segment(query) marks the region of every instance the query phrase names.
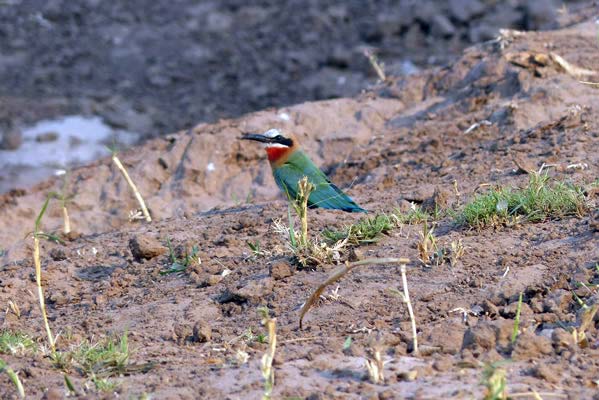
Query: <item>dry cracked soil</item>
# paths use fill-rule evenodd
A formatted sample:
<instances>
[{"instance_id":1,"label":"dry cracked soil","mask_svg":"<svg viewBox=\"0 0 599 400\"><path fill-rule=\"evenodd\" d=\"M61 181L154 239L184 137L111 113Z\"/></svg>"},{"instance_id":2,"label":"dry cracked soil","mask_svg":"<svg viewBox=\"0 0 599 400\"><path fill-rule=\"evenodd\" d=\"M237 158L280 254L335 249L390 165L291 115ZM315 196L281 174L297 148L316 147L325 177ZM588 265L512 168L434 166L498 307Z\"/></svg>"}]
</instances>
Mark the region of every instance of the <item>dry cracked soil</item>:
<instances>
[{"instance_id":1,"label":"dry cracked soil","mask_svg":"<svg viewBox=\"0 0 599 400\"><path fill-rule=\"evenodd\" d=\"M452 65L427 69L406 78L393 78L356 97L306 103L203 124L149 142L119 155L148 203L154 222L129 221L129 212L137 208L134 196L109 158L74 170L67 176L74 233L59 243L43 240L41 251L44 287L51 329L58 334L57 351L65 352L84 341L128 333L131 369L110 380L118 384L108 391L97 390L78 369L60 370L44 352L1 355L19 375L29 398L64 398L66 373L77 391L71 398L140 398L145 394L158 399L254 399L263 396L261 359L268 346L258 308L265 306L276 320L277 340L273 399L396 399L483 398L483 372L491 363L506 374L507 392L515 398L570 398L599 398L597 317L584 321L585 307L592 309L598 300L599 226L598 203L599 147L598 88L580 81L598 81L599 54L595 22L590 20L557 30L542 32L505 31L498 39L468 48ZM425 265L417 259L422 224L396 224L375 243L341 248L337 262L374 257L409 257L407 277L421 351L414 353L407 306L389 289L401 287L400 271L396 265L367 265L354 269L326 291L298 328L299 309L309 295L336 267L334 262L301 269L292 259L286 238L274 226L287 223L287 204L276 189L262 149L237 140L242 133L272 127L294 132L318 165L340 186L373 214L435 203L442 211L433 224L438 248L461 242L464 254L454 261ZM46 341L35 288L31 233L34 221L47 193L61 188L61 180L55 177L27 190L15 190L0 197L0 240L3 250L0 266L1 328L26 333L42 346ZM477 229L458 224L454 216L476 195L490 186L525 186L529 171L543 167L553 179L585 187L585 209L578 215L532 223L520 221ZM317 209L309 211L309 235L319 240L324 229L341 229L364 216ZM385 381L376 385L369 380L364 361L373 347L382 350ZM179 273L162 274L171 266L167 242L177 255L196 245L198 258ZM45 232L60 232L62 209L53 201L42 222ZM18 398L6 374L0 376L0 398ZM519 293L523 293L517 339L512 341ZM583 323L587 339L582 346L571 333ZM259 251L252 251L247 243L259 244Z\"/></svg>"}]
</instances>

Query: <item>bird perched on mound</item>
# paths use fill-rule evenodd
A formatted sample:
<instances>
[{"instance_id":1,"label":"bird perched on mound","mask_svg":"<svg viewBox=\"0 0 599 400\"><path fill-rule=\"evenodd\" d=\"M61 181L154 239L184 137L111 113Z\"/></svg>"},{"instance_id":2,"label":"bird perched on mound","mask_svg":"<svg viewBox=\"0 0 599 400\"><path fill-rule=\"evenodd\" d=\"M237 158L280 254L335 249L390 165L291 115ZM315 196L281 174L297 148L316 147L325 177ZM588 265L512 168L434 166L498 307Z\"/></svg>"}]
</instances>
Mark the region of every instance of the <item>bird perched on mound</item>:
<instances>
[{"instance_id":1,"label":"bird perched on mound","mask_svg":"<svg viewBox=\"0 0 599 400\"><path fill-rule=\"evenodd\" d=\"M330 181L327 177L309 158L299 147L297 140L293 135L283 134L278 129L270 129L263 134L245 133L241 139L257 141L263 143L270 163L275 181L281 190L291 199L296 199L299 181L305 176L314 187L314 191L310 194L307 205L311 208L339 209L348 212L367 212Z\"/></svg>"}]
</instances>

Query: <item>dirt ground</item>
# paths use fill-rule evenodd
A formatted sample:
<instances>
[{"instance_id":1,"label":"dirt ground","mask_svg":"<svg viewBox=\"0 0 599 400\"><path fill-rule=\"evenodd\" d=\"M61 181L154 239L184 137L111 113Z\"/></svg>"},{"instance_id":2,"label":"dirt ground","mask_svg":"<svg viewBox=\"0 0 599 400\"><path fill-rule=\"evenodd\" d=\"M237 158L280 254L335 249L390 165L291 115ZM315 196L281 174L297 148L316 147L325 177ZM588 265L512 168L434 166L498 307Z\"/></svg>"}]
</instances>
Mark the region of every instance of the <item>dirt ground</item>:
<instances>
[{"instance_id":1,"label":"dirt ground","mask_svg":"<svg viewBox=\"0 0 599 400\"><path fill-rule=\"evenodd\" d=\"M523 186L528 179L513 162L536 169L544 165L552 177L588 187L599 175L599 119L597 115L597 88L579 81L599 81L595 70L599 62L596 22L590 20L564 29L546 32L505 32L500 39L472 47L448 67L431 68L406 78L395 78L355 98L328 100L263 111L155 139L121 156L156 217L153 223L128 222L129 211L136 208L135 200L109 159L75 170L69 177L71 219L77 234L63 245L43 241L42 258L50 324L59 335L58 350L65 350L85 338L92 340L128 331L134 364L153 363L152 369L115 378L119 398L138 398L144 393L158 399L260 399L263 385L259 362L268 345L247 335L264 333L257 307L266 305L277 320L278 345L274 365L276 376L274 398L345 399L393 399L482 398L485 388L480 384L485 364L500 361L507 374L508 393L533 398L533 391L569 399L598 398L597 369L599 350L595 320L586 331L590 345L581 349L566 329L579 326L581 309L574 294L591 306L597 301L599 246L596 190L585 193L589 209L580 217L475 230L459 226L450 215L436 222L435 234L440 247L462 240L465 253L452 268L446 264L428 267L417 261L420 225L399 225L377 243L342 251L340 258L409 257L408 279L422 353L413 355L408 312L402 300L388 290L401 287L398 267L387 265L362 266L341 279L336 295L329 289L298 329L298 312L304 300L336 266L302 269L293 264L284 237L272 227L277 220L287 221L287 207L275 187L262 149L237 139L242 132L276 127L296 132L315 161L363 207L377 213L424 203L435 197L442 208L457 211L486 184ZM43 344L45 337L36 298L29 234L46 192L60 188L61 182L55 178L28 190L14 191L0 198L1 242L4 250L0 279L3 308L10 300L19 305L20 317L8 309L0 316L1 328L26 332ZM39 353L25 356L1 355L19 374L30 398L63 398L65 391L63 374ZM198 245L201 262L180 274L160 275L170 264L165 247L168 238L176 248ZM339 228L357 221L362 216L322 210L310 210L310 235L317 238L325 228ZM374 385L367 378L364 359L372 345L383 349L386 382ZM115 393L98 392L74 370L69 375L81 398L115 398ZM53 204L44 220L45 231L60 230L61 210ZM510 344L519 292L524 292L518 340ZM0 398L16 398L15 390L6 375L0 375ZM260 242L261 254L253 254L246 242ZM240 350L250 355L247 363L239 363Z\"/></svg>"}]
</instances>

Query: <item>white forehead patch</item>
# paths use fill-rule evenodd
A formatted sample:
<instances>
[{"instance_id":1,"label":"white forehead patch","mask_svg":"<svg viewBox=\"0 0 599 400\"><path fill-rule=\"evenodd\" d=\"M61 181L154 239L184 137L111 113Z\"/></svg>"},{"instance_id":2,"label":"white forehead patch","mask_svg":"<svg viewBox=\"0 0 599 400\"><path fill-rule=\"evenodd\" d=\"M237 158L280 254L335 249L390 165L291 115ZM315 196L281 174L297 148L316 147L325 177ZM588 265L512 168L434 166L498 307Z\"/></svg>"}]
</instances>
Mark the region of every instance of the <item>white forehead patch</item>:
<instances>
[{"instance_id":1,"label":"white forehead patch","mask_svg":"<svg viewBox=\"0 0 599 400\"><path fill-rule=\"evenodd\" d=\"M281 132L277 129L276 129L272 128L274 129L270 129L264 133L264 137L265 136L272 138L277 137L275 136L281 135Z\"/></svg>"}]
</instances>

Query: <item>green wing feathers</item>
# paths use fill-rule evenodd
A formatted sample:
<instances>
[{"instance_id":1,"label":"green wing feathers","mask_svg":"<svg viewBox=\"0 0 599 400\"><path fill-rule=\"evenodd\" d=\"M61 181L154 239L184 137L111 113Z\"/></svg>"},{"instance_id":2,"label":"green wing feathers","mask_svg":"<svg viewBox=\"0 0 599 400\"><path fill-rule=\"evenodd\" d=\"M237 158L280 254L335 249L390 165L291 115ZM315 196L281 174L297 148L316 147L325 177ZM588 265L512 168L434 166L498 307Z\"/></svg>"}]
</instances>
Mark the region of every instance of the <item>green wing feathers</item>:
<instances>
[{"instance_id":1,"label":"green wing feathers","mask_svg":"<svg viewBox=\"0 0 599 400\"><path fill-rule=\"evenodd\" d=\"M298 151L291 156L287 162L273 171L275 181L282 191L291 199L295 199L297 195L298 183L305 175L315 188L309 198L308 204L310 208L314 208L319 207L329 209L337 209L350 212L366 212L361 207L335 185L331 183L324 173L317 168L307 156L300 151Z\"/></svg>"}]
</instances>

